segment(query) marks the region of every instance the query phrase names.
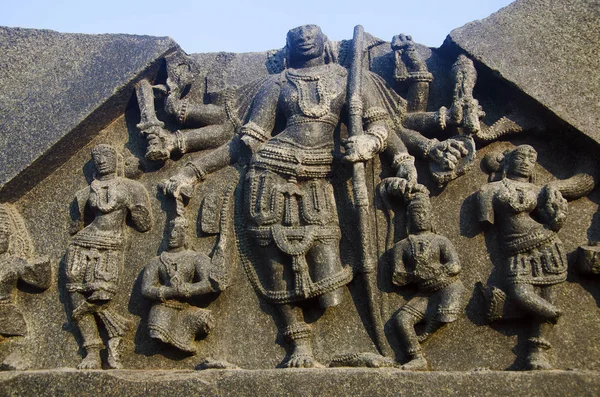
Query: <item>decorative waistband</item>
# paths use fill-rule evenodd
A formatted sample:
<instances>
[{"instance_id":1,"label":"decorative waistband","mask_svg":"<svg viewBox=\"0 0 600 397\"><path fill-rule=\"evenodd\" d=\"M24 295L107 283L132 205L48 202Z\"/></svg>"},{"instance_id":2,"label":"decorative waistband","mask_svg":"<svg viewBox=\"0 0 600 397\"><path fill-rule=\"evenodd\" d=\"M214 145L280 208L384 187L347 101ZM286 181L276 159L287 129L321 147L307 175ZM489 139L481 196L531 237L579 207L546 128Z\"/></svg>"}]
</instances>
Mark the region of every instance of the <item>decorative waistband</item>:
<instances>
[{"instance_id":1,"label":"decorative waistband","mask_svg":"<svg viewBox=\"0 0 600 397\"><path fill-rule=\"evenodd\" d=\"M278 139L273 139L263 146L253 157L253 166L257 168L261 168L273 171L278 173L297 177L316 178L323 178L331 175L331 167L334 159L333 150L330 145L326 145L319 147L307 147L288 140Z\"/></svg>"},{"instance_id":2,"label":"decorative waistband","mask_svg":"<svg viewBox=\"0 0 600 397\"><path fill-rule=\"evenodd\" d=\"M310 117L300 114L289 117L287 121L286 127L290 127L295 125L309 123L320 123L327 124L331 126L336 127L339 121L338 117L332 114L328 113L323 116L318 118Z\"/></svg>"},{"instance_id":3,"label":"decorative waistband","mask_svg":"<svg viewBox=\"0 0 600 397\"><path fill-rule=\"evenodd\" d=\"M533 232L521 237L515 238L505 242L505 246L508 252L508 255L513 255L526 252L532 249L551 243L556 238L556 234L554 232L544 229L540 229L540 230Z\"/></svg>"},{"instance_id":4,"label":"decorative waistband","mask_svg":"<svg viewBox=\"0 0 600 397\"><path fill-rule=\"evenodd\" d=\"M93 248L107 250L118 250L122 249L123 245L123 238L121 235L117 236L113 236L103 235L92 233L86 233L84 230L73 237L71 244L81 247L88 248Z\"/></svg>"}]
</instances>

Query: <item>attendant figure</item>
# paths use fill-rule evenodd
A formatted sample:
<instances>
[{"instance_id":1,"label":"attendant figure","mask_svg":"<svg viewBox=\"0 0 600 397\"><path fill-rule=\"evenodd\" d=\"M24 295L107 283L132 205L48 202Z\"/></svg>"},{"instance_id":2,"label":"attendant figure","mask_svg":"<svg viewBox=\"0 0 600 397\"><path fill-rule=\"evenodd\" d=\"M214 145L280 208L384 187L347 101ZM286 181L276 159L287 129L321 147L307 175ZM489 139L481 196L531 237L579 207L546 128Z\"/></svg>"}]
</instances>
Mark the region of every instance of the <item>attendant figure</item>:
<instances>
[{"instance_id":1,"label":"attendant figure","mask_svg":"<svg viewBox=\"0 0 600 397\"><path fill-rule=\"evenodd\" d=\"M152 223L148 193L142 184L117 175L119 155L111 145L99 144L92 151L92 157L96 171L94 178L89 187L78 192L74 203L77 208L77 217L74 229L84 228L74 235L69 245L66 257L67 290L70 294L73 306L72 318L77 325L81 334L86 355L77 368L82 369L101 369L100 351L104 345L99 335L97 321L103 324L108 334L108 367L113 368L121 368L118 347L123 336L130 327L130 321L118 314L112 306L113 299L121 288L120 277L125 258L124 254L126 219L129 218L133 227L142 233L150 230Z\"/></svg>"}]
</instances>

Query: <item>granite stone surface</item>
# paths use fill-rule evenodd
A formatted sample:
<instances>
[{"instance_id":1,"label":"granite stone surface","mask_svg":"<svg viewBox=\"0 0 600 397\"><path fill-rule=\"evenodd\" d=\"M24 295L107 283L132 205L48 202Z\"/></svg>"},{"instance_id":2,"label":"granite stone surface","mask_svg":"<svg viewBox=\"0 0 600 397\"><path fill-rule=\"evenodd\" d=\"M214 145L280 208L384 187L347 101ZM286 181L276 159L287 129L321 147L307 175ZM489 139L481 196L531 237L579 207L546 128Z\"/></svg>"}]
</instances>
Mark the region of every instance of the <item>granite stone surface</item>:
<instances>
[{"instance_id":1,"label":"granite stone surface","mask_svg":"<svg viewBox=\"0 0 600 397\"><path fill-rule=\"evenodd\" d=\"M442 51L457 47L486 66L562 119L596 141L600 142L600 103L597 96L600 91L600 57L599 53L600 43L600 3L596 0L518 0L513 3L482 20L474 21L452 31L442 46Z\"/></svg>"},{"instance_id":2,"label":"granite stone surface","mask_svg":"<svg viewBox=\"0 0 600 397\"><path fill-rule=\"evenodd\" d=\"M593 396L600 392L600 382L595 372L579 371L555 371L548 373L525 373L486 371L472 372L459 372L413 373L396 370L350 369L333 369L326 371L304 370L273 370L239 371L223 370L200 373L189 371L142 371L80 372L64 370L0 374L0 393L6 397L71 395L75 389L78 396L164 396L183 395L206 396L300 396L330 395L341 396L383 396L398 395L415 396L426 395L435 397L456 396L534 396L562 395Z\"/></svg>"},{"instance_id":3,"label":"granite stone surface","mask_svg":"<svg viewBox=\"0 0 600 397\"><path fill-rule=\"evenodd\" d=\"M59 33L54 31L17 28L0 27L1 74L0 84L0 195L5 199L13 200L58 167L76 150L82 147L96 132L123 112L132 94L134 81L154 64L159 63L160 56L177 48L177 44L168 38L126 35L94 35Z\"/></svg>"}]
</instances>

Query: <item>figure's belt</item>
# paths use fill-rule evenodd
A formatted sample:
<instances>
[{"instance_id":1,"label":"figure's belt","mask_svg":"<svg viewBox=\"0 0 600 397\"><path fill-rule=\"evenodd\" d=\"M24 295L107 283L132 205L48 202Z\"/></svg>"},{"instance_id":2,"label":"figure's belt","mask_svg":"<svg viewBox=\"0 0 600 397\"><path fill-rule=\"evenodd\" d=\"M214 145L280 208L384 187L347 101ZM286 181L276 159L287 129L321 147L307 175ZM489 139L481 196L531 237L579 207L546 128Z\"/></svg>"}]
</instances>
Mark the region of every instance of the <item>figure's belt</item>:
<instances>
[{"instance_id":1,"label":"figure's belt","mask_svg":"<svg viewBox=\"0 0 600 397\"><path fill-rule=\"evenodd\" d=\"M330 176L331 172L331 166L334 158L331 146L312 148L303 146L292 142L280 140L272 140L265 145L254 155L253 162L254 167L270 170L278 173L297 177L314 178L321 178Z\"/></svg>"},{"instance_id":2,"label":"figure's belt","mask_svg":"<svg viewBox=\"0 0 600 397\"><path fill-rule=\"evenodd\" d=\"M294 115L288 118L286 128L288 128L295 125L309 123L321 123L330 125L336 127L338 123L339 118L333 114L329 113L321 117L317 118L312 117L308 117L302 114Z\"/></svg>"},{"instance_id":3,"label":"figure's belt","mask_svg":"<svg viewBox=\"0 0 600 397\"><path fill-rule=\"evenodd\" d=\"M505 242L505 246L508 252L508 255L514 255L526 252L530 250L547 244L553 240L556 236L554 232L544 229L542 229L537 231L528 233L527 235L510 240Z\"/></svg>"},{"instance_id":4,"label":"figure's belt","mask_svg":"<svg viewBox=\"0 0 600 397\"><path fill-rule=\"evenodd\" d=\"M433 292L438 291L458 281L458 277L454 276L450 277L444 277L436 278L424 281L419 283L418 286L419 290L423 292Z\"/></svg>"},{"instance_id":5,"label":"figure's belt","mask_svg":"<svg viewBox=\"0 0 600 397\"><path fill-rule=\"evenodd\" d=\"M252 226L248 227L248 231L255 238L264 242L269 242L275 238L274 234L286 234L285 240L298 241L306 240L310 243L315 240L339 240L341 236L341 232L339 226L323 226L319 225L291 226L271 225L269 226ZM287 247L279 247L284 253L291 255L305 253L301 248L298 253L290 249L283 249ZM281 245L282 238L276 238ZM309 246L309 244L301 244Z\"/></svg>"},{"instance_id":6,"label":"figure's belt","mask_svg":"<svg viewBox=\"0 0 600 397\"><path fill-rule=\"evenodd\" d=\"M82 231L75 235L72 240L72 244L80 247L101 249L108 250L117 250L122 249L123 245L123 240L122 236L111 236L102 234L88 233Z\"/></svg>"}]
</instances>

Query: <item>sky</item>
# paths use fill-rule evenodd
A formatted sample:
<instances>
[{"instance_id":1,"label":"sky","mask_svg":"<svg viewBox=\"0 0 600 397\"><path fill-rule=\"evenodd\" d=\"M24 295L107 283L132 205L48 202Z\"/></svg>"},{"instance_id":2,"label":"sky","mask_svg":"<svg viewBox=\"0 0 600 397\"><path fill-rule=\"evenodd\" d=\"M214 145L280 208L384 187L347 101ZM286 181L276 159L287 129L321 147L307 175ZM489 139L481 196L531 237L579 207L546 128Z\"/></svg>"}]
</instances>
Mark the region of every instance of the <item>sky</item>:
<instances>
[{"instance_id":1,"label":"sky","mask_svg":"<svg viewBox=\"0 0 600 397\"><path fill-rule=\"evenodd\" d=\"M401 33L410 34L416 42L438 48L451 30L474 20L483 18L509 4L512 0L426 0L414 1L398 0L394 1L374 0L257 0L253 1L223 0L147 0L143 1L111 0L90 1L82 0L3 0L0 22L2 26L46 29L74 33L124 33L171 37L188 53L225 51L230 52L244 52L263 51L283 47L287 31L293 27L310 23L319 25L331 41L352 38L353 27L361 23L367 32L389 42L393 35Z\"/></svg>"}]
</instances>

